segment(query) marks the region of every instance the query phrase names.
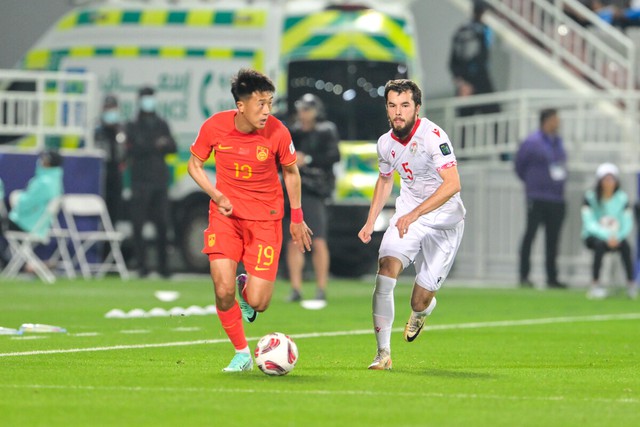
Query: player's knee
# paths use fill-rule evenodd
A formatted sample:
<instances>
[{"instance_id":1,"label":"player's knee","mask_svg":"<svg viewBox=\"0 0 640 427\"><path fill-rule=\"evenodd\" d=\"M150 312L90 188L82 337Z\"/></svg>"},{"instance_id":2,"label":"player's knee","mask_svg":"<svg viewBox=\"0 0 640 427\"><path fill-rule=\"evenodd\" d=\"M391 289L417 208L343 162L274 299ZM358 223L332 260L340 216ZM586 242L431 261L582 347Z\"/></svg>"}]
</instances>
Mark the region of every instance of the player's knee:
<instances>
[{"instance_id":1,"label":"player's knee","mask_svg":"<svg viewBox=\"0 0 640 427\"><path fill-rule=\"evenodd\" d=\"M402 270L402 263L398 260L392 257L384 257L379 259L378 274L384 276L388 277L395 278L399 275Z\"/></svg>"},{"instance_id":2,"label":"player's knee","mask_svg":"<svg viewBox=\"0 0 640 427\"><path fill-rule=\"evenodd\" d=\"M216 287L215 290L215 295L217 300L226 304L235 301L235 287L230 288L224 287Z\"/></svg>"}]
</instances>

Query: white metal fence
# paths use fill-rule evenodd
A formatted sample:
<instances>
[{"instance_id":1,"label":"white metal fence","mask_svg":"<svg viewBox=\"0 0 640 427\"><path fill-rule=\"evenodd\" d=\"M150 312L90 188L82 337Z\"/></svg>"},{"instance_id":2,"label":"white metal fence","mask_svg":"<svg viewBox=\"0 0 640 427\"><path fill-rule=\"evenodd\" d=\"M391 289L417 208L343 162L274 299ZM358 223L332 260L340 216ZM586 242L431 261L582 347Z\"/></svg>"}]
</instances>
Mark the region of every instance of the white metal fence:
<instances>
[{"instance_id":1,"label":"white metal fence","mask_svg":"<svg viewBox=\"0 0 640 427\"><path fill-rule=\"evenodd\" d=\"M462 197L468 212L465 222L465 234L450 279L467 282L517 284L520 243L525 229L526 220L525 197L522 184L515 175L511 161L487 163L462 161L459 165L462 184ZM584 192L595 185L595 169L587 166L572 166L569 171L569 178L566 190L567 210L561 235L558 265L560 279L576 287L587 287L590 283L592 253L585 248L580 237L581 227L581 209ZM543 288L546 279L544 271L544 234L541 229L536 238L532 254L532 280ZM623 189L628 193L632 201L637 200L637 184L638 176L635 170L625 169L622 174ZM635 232L629 242L635 247Z\"/></svg>"},{"instance_id":2,"label":"white metal fence","mask_svg":"<svg viewBox=\"0 0 640 427\"><path fill-rule=\"evenodd\" d=\"M615 93L578 94L570 91L539 91L528 90L498 93L461 98L451 98L436 100L426 100L423 109L427 116L446 130L454 144L458 157L470 159L479 158L498 159L513 154L524 137L538 127L540 109L557 107L561 120L561 133L571 154L570 162L577 165L599 163L605 159L623 165L635 165L639 163L640 141L640 117L637 106L640 102L640 94L635 92ZM494 103L500 107L500 112L460 117L459 108L466 108ZM622 97L625 107L618 102Z\"/></svg>"},{"instance_id":3,"label":"white metal fence","mask_svg":"<svg viewBox=\"0 0 640 427\"><path fill-rule=\"evenodd\" d=\"M511 27L530 40L532 46L538 46L548 53L554 61L564 66L573 68L577 75L582 75L585 81L592 82L596 87L611 90L627 90L635 88L636 62L635 64L636 48L632 41L623 33L605 22L593 12L576 0L486 0L503 20L509 23ZM578 17L583 22L578 22L572 17Z\"/></svg>"},{"instance_id":4,"label":"white metal fence","mask_svg":"<svg viewBox=\"0 0 640 427\"><path fill-rule=\"evenodd\" d=\"M94 76L90 74L55 72L38 72L11 70L0 70L0 135L6 138L36 138L32 148L40 149L44 148L46 138L53 137L77 138L79 146L89 149L93 149L93 122L96 116L95 108L96 84Z\"/></svg>"}]
</instances>

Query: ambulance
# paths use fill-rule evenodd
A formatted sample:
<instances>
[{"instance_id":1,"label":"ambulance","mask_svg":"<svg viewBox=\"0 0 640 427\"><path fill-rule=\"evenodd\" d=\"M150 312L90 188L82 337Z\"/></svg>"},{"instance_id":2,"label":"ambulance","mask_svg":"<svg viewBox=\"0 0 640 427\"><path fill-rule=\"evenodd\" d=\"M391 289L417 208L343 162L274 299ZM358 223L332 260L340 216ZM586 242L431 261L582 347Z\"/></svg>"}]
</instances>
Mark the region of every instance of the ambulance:
<instances>
[{"instance_id":1,"label":"ambulance","mask_svg":"<svg viewBox=\"0 0 640 427\"><path fill-rule=\"evenodd\" d=\"M276 83L277 115L285 122L294 110L294 102L306 93L313 93L323 101L328 119L336 123L341 139L340 147L342 160L336 167L337 186L330 208L329 239L333 274L354 276L369 272L376 262L376 241L365 247L356 236L364 223L377 176L376 140L388 127L383 98L384 84L390 79L407 77L419 80L418 58L409 1L250 0L165 0L113 0L109 1L76 1L77 7L60 19L24 56L21 67L28 70L51 70L94 74L97 80L98 94L94 111L98 111L104 95L113 93L119 98L121 111L126 120L135 116L137 90L144 85L155 87L158 100L157 113L167 120L179 145L179 152L166 158L172 172L171 194L175 243L190 270L207 270L207 258L201 255L202 231L206 227L208 198L187 175L189 149L203 121L213 113L235 107L230 91L230 79L241 67L250 67L268 74ZM62 141L63 148L70 149L83 141ZM215 159L207 165L215 181ZM386 225L382 220L375 228L381 232Z\"/></svg>"}]
</instances>

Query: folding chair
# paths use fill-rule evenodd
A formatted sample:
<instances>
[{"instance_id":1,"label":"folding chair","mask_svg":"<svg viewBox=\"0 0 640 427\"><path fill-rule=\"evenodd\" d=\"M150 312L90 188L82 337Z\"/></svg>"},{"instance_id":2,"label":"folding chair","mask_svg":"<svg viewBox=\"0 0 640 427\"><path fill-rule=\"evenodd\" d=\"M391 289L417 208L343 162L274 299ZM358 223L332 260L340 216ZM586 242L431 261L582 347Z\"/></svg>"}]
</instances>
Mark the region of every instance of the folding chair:
<instances>
[{"instance_id":1,"label":"folding chair","mask_svg":"<svg viewBox=\"0 0 640 427\"><path fill-rule=\"evenodd\" d=\"M56 277L47 264L57 260L61 258L67 277L75 277L75 273L72 269L71 258L67 246L65 237L67 233L60 228L58 220L61 204L61 196L51 200L45 210L36 223L34 229L39 229L45 222L52 221L44 236L24 231L8 230L4 232L12 254L12 258L2 272L3 277L16 277L24 265L30 265L41 280L51 284L56 281ZM54 237L57 242L57 248L53 256L46 261L41 260L34 251L37 246L48 244ZM17 189L10 194L10 205L15 206L21 191Z\"/></svg>"},{"instance_id":2,"label":"folding chair","mask_svg":"<svg viewBox=\"0 0 640 427\"><path fill-rule=\"evenodd\" d=\"M66 194L62 200L62 210L68 233L75 252L73 258L74 268L77 264L84 278L102 277L108 272L118 272L122 279L129 279L129 274L121 250L121 243L124 238L122 233L115 231L109 215L106 204L103 198L95 194ZM97 248L99 244L108 245L109 252L104 259L89 260L87 254L93 248ZM95 218L98 222L97 230L85 231L78 229L78 222L81 218L88 219Z\"/></svg>"}]
</instances>

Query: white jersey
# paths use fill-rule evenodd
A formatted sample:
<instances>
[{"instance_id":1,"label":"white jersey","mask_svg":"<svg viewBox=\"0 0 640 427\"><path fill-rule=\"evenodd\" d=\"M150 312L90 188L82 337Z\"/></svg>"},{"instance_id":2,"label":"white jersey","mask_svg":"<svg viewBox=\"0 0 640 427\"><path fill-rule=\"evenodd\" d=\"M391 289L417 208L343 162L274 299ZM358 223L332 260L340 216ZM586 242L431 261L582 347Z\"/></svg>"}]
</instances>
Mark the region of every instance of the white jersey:
<instances>
[{"instance_id":1,"label":"white jersey","mask_svg":"<svg viewBox=\"0 0 640 427\"><path fill-rule=\"evenodd\" d=\"M377 145L380 175L391 176L395 169L401 177L401 187L400 194L396 201L396 209L398 214L403 215L409 212L419 205L433 194L443 181L438 171L457 165L457 161L447 134L436 124L425 118L421 118L411 134L404 142L400 142L393 134L391 130L379 138ZM463 220L466 212L459 193L455 193L447 202L437 209L422 216L419 221L430 227L440 229L450 229Z\"/></svg>"}]
</instances>

